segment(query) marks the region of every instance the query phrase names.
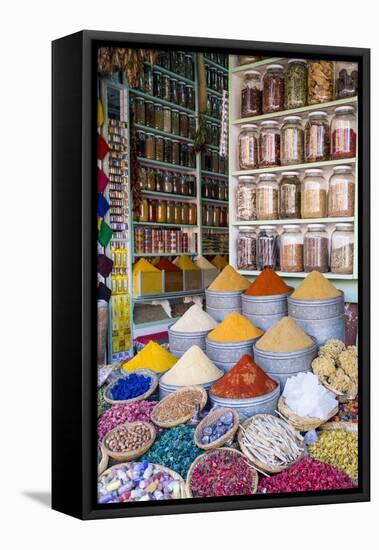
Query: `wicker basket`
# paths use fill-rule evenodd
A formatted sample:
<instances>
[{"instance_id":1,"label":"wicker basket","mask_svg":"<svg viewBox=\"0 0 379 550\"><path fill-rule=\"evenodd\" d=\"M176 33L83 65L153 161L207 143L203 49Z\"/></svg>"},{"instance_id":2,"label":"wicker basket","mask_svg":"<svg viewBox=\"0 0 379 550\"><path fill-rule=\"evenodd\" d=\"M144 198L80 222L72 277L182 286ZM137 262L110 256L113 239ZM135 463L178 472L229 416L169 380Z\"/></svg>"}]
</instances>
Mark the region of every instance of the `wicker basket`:
<instances>
[{"instance_id":1,"label":"wicker basket","mask_svg":"<svg viewBox=\"0 0 379 550\"><path fill-rule=\"evenodd\" d=\"M168 395L159 402L152 410L150 417L152 422L158 426L164 428L170 428L186 422L191 419L196 412L200 411L205 407L207 400L207 392L200 386L189 386L177 390ZM172 400L176 400L177 396L195 390L198 394L197 402L194 406L192 411L186 415L182 415L181 417L173 417L170 419L164 420L160 420L158 416L160 409Z\"/></svg>"},{"instance_id":2,"label":"wicker basket","mask_svg":"<svg viewBox=\"0 0 379 550\"><path fill-rule=\"evenodd\" d=\"M108 456L104 449L103 445L100 445L101 459L99 463L98 464L98 476L99 476L107 469L108 465Z\"/></svg>"},{"instance_id":3,"label":"wicker basket","mask_svg":"<svg viewBox=\"0 0 379 550\"><path fill-rule=\"evenodd\" d=\"M331 392L340 403L347 403L348 401L355 400L357 395L351 396L343 393L336 390L327 382L320 379L319 378L320 383Z\"/></svg>"},{"instance_id":4,"label":"wicker basket","mask_svg":"<svg viewBox=\"0 0 379 550\"><path fill-rule=\"evenodd\" d=\"M234 453L239 455L243 457L246 463L248 463L248 459L238 450L231 448L220 447L220 448L210 450L198 456L192 463L187 474L186 483L186 491L189 498L195 498L192 493L191 486L191 482L193 473L198 463L206 457L214 453ZM258 474L254 467L250 464L253 477L252 488L252 494L256 493L258 486Z\"/></svg>"},{"instance_id":5,"label":"wicker basket","mask_svg":"<svg viewBox=\"0 0 379 550\"><path fill-rule=\"evenodd\" d=\"M358 433L358 423L349 422L343 421L338 422L330 421L332 422L327 422L318 428L321 430L335 430L340 429L344 431L354 433Z\"/></svg>"},{"instance_id":6,"label":"wicker basket","mask_svg":"<svg viewBox=\"0 0 379 550\"><path fill-rule=\"evenodd\" d=\"M198 425L195 431L194 438L195 444L200 448L204 450L208 450L216 448L221 447L228 441L233 438L238 428L239 424L239 416L237 412L233 409L224 407L220 407L215 409L208 414ZM224 414L231 412L233 416L233 422L232 426L224 435L220 437L215 441L208 444L202 444L201 441L202 433L204 428L214 423Z\"/></svg>"},{"instance_id":7,"label":"wicker basket","mask_svg":"<svg viewBox=\"0 0 379 550\"><path fill-rule=\"evenodd\" d=\"M139 369L133 372L122 375L122 378L128 378L132 374L140 374L149 377L151 380L150 386L148 391L136 397L126 400L115 400L110 397L110 391L115 384L117 383L118 379L109 384L106 388L104 392L104 400L112 405L119 404L126 404L141 400L147 399L155 390L158 384L158 379L157 375L150 370L146 369Z\"/></svg>"},{"instance_id":8,"label":"wicker basket","mask_svg":"<svg viewBox=\"0 0 379 550\"><path fill-rule=\"evenodd\" d=\"M290 462L280 467L271 467L265 463L263 463L254 457L250 452L248 448L244 445L243 440L243 432L241 427L238 432L237 440L239 445L242 452L249 460L258 470L268 474L273 474L278 473L288 468L299 460L304 457L304 450L301 454L297 460ZM255 416L250 418L245 420L242 425L243 428L246 428ZM255 415L258 416L262 415Z\"/></svg>"},{"instance_id":9,"label":"wicker basket","mask_svg":"<svg viewBox=\"0 0 379 550\"><path fill-rule=\"evenodd\" d=\"M281 416L295 428L301 432L306 432L310 430L318 428L321 425L327 422L331 418L337 414L338 410L338 406L333 409L330 413L327 418L323 419L313 418L307 418L301 417L293 413L290 408L286 404L284 398L281 396L278 401L278 410Z\"/></svg>"},{"instance_id":10,"label":"wicker basket","mask_svg":"<svg viewBox=\"0 0 379 550\"><path fill-rule=\"evenodd\" d=\"M122 424L117 426L108 432L104 437L102 442L102 446L108 456L119 462L128 462L133 460L141 456L151 447L155 440L156 436L156 431L154 427L150 424L146 422L140 421L136 421L134 422L126 422ZM141 447L135 450L128 451L124 452L116 452L111 450L107 447L106 442L107 437L124 426L126 427L130 427L138 425L138 424L146 426L150 432L150 437L148 441Z\"/></svg>"},{"instance_id":11,"label":"wicker basket","mask_svg":"<svg viewBox=\"0 0 379 550\"><path fill-rule=\"evenodd\" d=\"M158 467L159 470L166 472L175 480L179 482L180 486L180 497L178 498L186 498L188 497L186 487L186 483L182 477L176 472L168 468L161 465L151 463L154 467ZM99 477L98 475L99 479L101 476L106 475L114 469L115 469L119 468L123 466L123 464L117 464L113 466L104 471Z\"/></svg>"}]
</instances>

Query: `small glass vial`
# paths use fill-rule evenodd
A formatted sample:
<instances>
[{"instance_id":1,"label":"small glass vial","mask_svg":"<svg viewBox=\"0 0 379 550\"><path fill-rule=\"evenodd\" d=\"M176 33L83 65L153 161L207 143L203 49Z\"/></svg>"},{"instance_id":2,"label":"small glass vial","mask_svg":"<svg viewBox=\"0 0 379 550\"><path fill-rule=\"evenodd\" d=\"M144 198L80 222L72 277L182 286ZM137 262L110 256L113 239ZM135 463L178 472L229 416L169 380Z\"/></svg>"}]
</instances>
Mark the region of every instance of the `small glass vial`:
<instances>
[{"instance_id":1,"label":"small glass vial","mask_svg":"<svg viewBox=\"0 0 379 550\"><path fill-rule=\"evenodd\" d=\"M259 136L258 129L257 125L253 124L243 124L241 127L241 131L239 135L239 170L250 169L256 169L258 166L258 152Z\"/></svg>"},{"instance_id":2,"label":"small glass vial","mask_svg":"<svg viewBox=\"0 0 379 550\"><path fill-rule=\"evenodd\" d=\"M335 109L335 114L331 122L331 158L334 160L355 157L356 151L356 121L354 109L352 106L340 106Z\"/></svg>"},{"instance_id":3,"label":"small glass vial","mask_svg":"<svg viewBox=\"0 0 379 550\"><path fill-rule=\"evenodd\" d=\"M317 272L325 273L329 271L329 237L324 225L320 224L309 224L306 232L304 236L304 271L306 272L319 271Z\"/></svg>"},{"instance_id":4,"label":"small glass vial","mask_svg":"<svg viewBox=\"0 0 379 550\"><path fill-rule=\"evenodd\" d=\"M239 176L236 192L236 214L237 220L246 221L256 220L257 216L256 207L256 178L252 176Z\"/></svg>"},{"instance_id":5,"label":"small glass vial","mask_svg":"<svg viewBox=\"0 0 379 550\"><path fill-rule=\"evenodd\" d=\"M276 269L278 266L279 252L278 248L279 242L278 234L275 226L265 225L261 225L259 229L257 237L257 269L262 270L266 268Z\"/></svg>"},{"instance_id":6,"label":"small glass vial","mask_svg":"<svg viewBox=\"0 0 379 550\"><path fill-rule=\"evenodd\" d=\"M290 171L286 172L283 172L279 185L279 219L296 219L300 218L301 188L301 183L299 177L299 173L295 171Z\"/></svg>"},{"instance_id":7,"label":"small glass vial","mask_svg":"<svg viewBox=\"0 0 379 550\"><path fill-rule=\"evenodd\" d=\"M278 219L278 197L279 189L277 180L275 174L262 174L259 178L256 191L256 204L257 220L271 220Z\"/></svg>"},{"instance_id":8,"label":"small glass vial","mask_svg":"<svg viewBox=\"0 0 379 550\"><path fill-rule=\"evenodd\" d=\"M309 169L305 171L305 176L302 182L301 197L301 218L325 218L327 215L327 204L328 184L323 175L323 171L320 169Z\"/></svg>"},{"instance_id":9,"label":"small glass vial","mask_svg":"<svg viewBox=\"0 0 379 550\"><path fill-rule=\"evenodd\" d=\"M256 247L257 249L257 233L251 228L239 228L239 231L237 239L237 269L242 270L256 270L257 268Z\"/></svg>"},{"instance_id":10,"label":"small glass vial","mask_svg":"<svg viewBox=\"0 0 379 550\"><path fill-rule=\"evenodd\" d=\"M283 231L280 237L280 269L284 272L303 272L303 235L299 225L283 225Z\"/></svg>"},{"instance_id":11,"label":"small glass vial","mask_svg":"<svg viewBox=\"0 0 379 550\"><path fill-rule=\"evenodd\" d=\"M355 179L351 167L347 165L341 165L333 168L333 173L329 181L328 204L328 217L352 217L354 214L355 192Z\"/></svg>"},{"instance_id":12,"label":"small glass vial","mask_svg":"<svg viewBox=\"0 0 379 550\"><path fill-rule=\"evenodd\" d=\"M241 94L241 118L256 116L262 114L262 80L260 72L255 70L245 71Z\"/></svg>"},{"instance_id":13,"label":"small glass vial","mask_svg":"<svg viewBox=\"0 0 379 550\"><path fill-rule=\"evenodd\" d=\"M354 259L354 229L352 223L337 223L331 239L331 251L330 268L332 273L345 274L349 274L353 273Z\"/></svg>"},{"instance_id":14,"label":"small glass vial","mask_svg":"<svg viewBox=\"0 0 379 550\"><path fill-rule=\"evenodd\" d=\"M300 164L304 162L304 133L302 127L302 119L298 116L290 116L284 118L281 130L280 144L281 156L281 165Z\"/></svg>"}]
</instances>

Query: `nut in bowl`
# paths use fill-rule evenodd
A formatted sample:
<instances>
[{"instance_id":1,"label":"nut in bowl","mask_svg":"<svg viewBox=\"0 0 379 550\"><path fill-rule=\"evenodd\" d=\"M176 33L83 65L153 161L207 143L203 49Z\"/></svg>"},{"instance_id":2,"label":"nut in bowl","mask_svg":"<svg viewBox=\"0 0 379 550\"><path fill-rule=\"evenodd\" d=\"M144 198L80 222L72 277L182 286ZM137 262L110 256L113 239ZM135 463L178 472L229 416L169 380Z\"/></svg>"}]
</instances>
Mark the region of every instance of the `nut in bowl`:
<instances>
[{"instance_id":1,"label":"nut in bowl","mask_svg":"<svg viewBox=\"0 0 379 550\"><path fill-rule=\"evenodd\" d=\"M150 423L140 421L134 422L127 422L116 427L106 434L103 440L103 448L108 456L120 462L124 462L132 460L141 456L150 448L154 441L156 436L156 430Z\"/></svg>"}]
</instances>

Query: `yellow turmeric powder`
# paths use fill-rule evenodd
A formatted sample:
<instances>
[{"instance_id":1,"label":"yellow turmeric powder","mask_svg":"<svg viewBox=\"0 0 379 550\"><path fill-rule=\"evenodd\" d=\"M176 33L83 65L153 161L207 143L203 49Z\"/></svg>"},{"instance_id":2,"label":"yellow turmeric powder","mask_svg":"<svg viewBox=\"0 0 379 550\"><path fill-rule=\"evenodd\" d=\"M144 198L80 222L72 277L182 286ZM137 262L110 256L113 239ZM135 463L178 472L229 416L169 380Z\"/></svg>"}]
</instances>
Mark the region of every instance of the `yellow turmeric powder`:
<instances>
[{"instance_id":1,"label":"yellow turmeric powder","mask_svg":"<svg viewBox=\"0 0 379 550\"><path fill-rule=\"evenodd\" d=\"M122 367L123 371L131 372L139 368L148 369L158 373L166 372L169 369L177 362L177 358L163 348L151 339L146 346L135 356L129 361L123 364Z\"/></svg>"},{"instance_id":2,"label":"yellow turmeric powder","mask_svg":"<svg viewBox=\"0 0 379 550\"><path fill-rule=\"evenodd\" d=\"M208 335L208 339L219 342L239 342L256 338L262 335L263 331L254 325L247 319L238 313L234 312L227 315L221 323L213 330Z\"/></svg>"},{"instance_id":3,"label":"yellow turmeric powder","mask_svg":"<svg viewBox=\"0 0 379 550\"><path fill-rule=\"evenodd\" d=\"M232 291L240 291L247 289L250 283L246 278L237 273L235 269L231 266L227 265L211 284L208 288L208 290L213 291L225 292Z\"/></svg>"},{"instance_id":4,"label":"yellow turmeric powder","mask_svg":"<svg viewBox=\"0 0 379 550\"><path fill-rule=\"evenodd\" d=\"M312 271L293 292L291 296L292 298L302 300L319 300L328 299L340 296L340 291L321 273L316 271Z\"/></svg>"}]
</instances>

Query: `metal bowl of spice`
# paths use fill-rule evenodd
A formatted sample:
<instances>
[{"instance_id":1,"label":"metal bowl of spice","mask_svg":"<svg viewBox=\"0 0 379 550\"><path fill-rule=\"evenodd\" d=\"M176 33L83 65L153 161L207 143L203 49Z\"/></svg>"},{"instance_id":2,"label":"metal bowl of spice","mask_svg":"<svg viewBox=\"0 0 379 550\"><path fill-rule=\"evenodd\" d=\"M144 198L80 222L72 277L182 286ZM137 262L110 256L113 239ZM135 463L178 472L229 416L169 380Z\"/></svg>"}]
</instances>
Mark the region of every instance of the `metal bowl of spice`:
<instances>
[{"instance_id":1,"label":"metal bowl of spice","mask_svg":"<svg viewBox=\"0 0 379 550\"><path fill-rule=\"evenodd\" d=\"M158 426L164 428L168 428L177 426L186 422L205 407L207 400L207 393L201 386L190 386L177 390L170 394L158 403L151 412L151 420Z\"/></svg>"},{"instance_id":2,"label":"metal bowl of spice","mask_svg":"<svg viewBox=\"0 0 379 550\"><path fill-rule=\"evenodd\" d=\"M120 462L125 462L130 461L143 455L151 446L154 442L156 435L156 430L152 425L146 422L137 421L135 422L128 422L116 427L106 434L103 440L102 446L108 456Z\"/></svg>"}]
</instances>

